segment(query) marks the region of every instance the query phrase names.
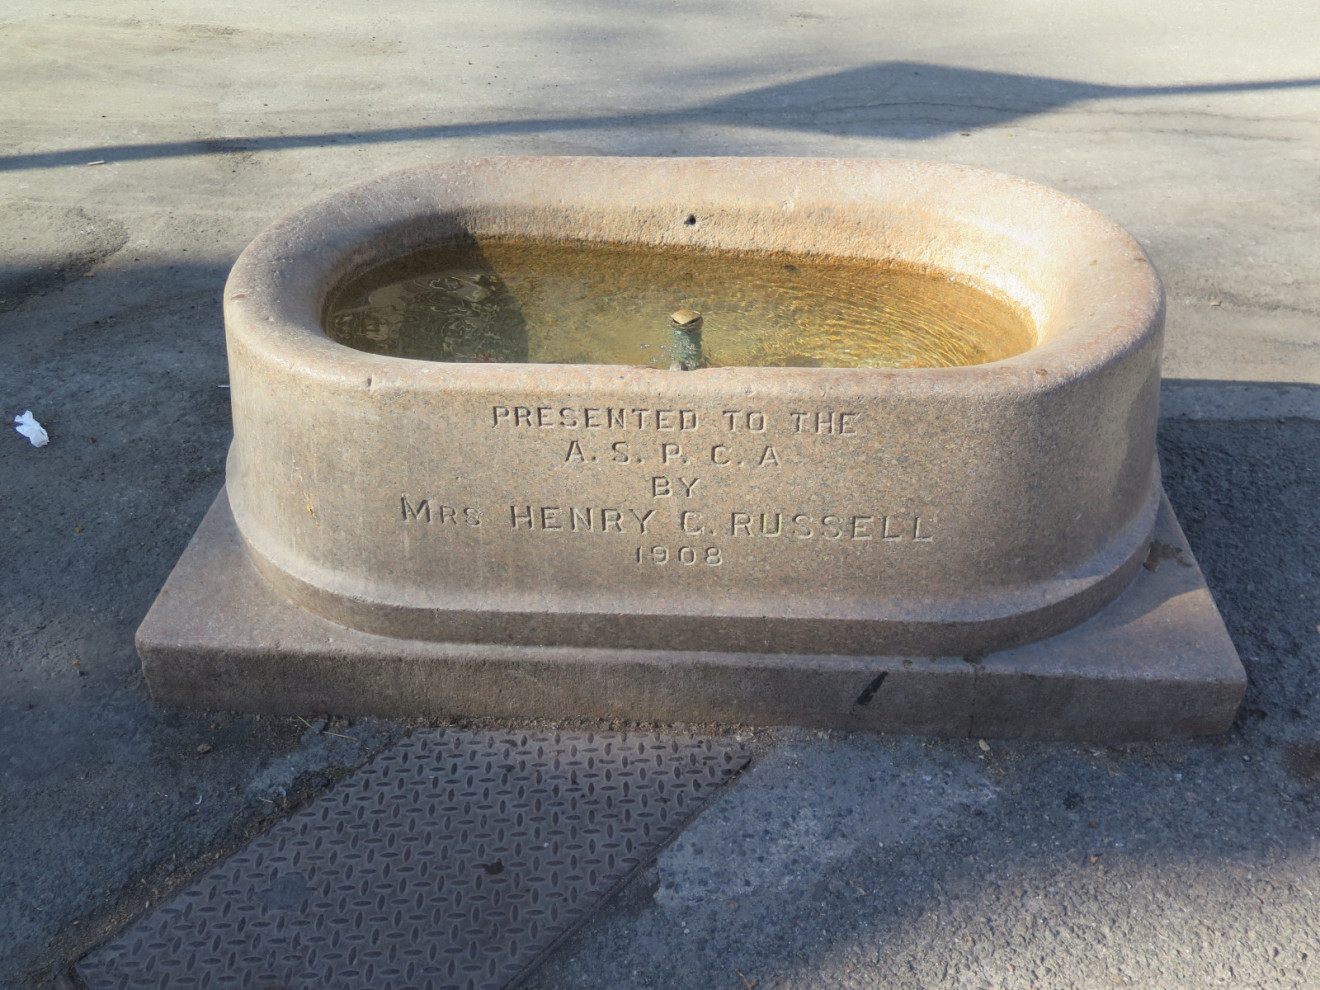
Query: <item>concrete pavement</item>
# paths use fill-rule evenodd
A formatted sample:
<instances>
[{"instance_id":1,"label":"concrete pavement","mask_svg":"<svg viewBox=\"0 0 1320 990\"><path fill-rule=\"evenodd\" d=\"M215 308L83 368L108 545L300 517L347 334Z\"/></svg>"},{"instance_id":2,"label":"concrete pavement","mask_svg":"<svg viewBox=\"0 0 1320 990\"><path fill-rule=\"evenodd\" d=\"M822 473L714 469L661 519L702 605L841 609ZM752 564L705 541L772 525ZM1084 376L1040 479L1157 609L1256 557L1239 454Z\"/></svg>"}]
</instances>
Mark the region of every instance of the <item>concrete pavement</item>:
<instances>
[{"instance_id":1,"label":"concrete pavement","mask_svg":"<svg viewBox=\"0 0 1320 990\"><path fill-rule=\"evenodd\" d=\"M1012 172L1065 190L1120 221L1145 245L1165 278L1170 300L1162 453L1171 497L1253 681L1234 732L1182 746L1084 746L780 734L778 746L532 980L534 987L1302 987L1320 984L1315 892L1320 889L1320 709L1311 680L1320 658L1318 419L1320 388L1320 182L1320 9L1298 1L1254 5L965 3L514 3L297 4L10 0L0 25L0 414L32 410L52 436L39 450L11 431L0 441L0 849L0 986L40 987L108 931L285 808L325 786L405 730L403 726L160 711L144 696L131 634L221 482L228 427L219 293L231 260L264 224L325 190L419 160L495 154L766 154L931 157Z\"/></svg>"}]
</instances>

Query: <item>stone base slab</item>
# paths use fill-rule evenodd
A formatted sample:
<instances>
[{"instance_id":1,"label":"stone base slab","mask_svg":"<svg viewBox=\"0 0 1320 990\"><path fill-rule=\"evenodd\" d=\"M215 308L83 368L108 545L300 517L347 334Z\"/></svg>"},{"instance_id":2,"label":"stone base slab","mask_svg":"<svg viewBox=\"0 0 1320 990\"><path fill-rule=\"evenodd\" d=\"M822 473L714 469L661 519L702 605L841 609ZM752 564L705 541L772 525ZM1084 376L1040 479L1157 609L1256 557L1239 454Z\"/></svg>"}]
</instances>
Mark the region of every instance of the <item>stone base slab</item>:
<instances>
[{"instance_id":1,"label":"stone base slab","mask_svg":"<svg viewBox=\"0 0 1320 990\"><path fill-rule=\"evenodd\" d=\"M1229 727L1245 690L1245 672L1167 499L1162 500L1151 556L1130 587L1100 614L1063 635L980 658L749 654L446 643L388 638L340 626L294 605L274 591L249 563L222 490L137 632L137 645L152 695L161 705L274 713L330 712L347 715L522 718L783 725L952 736L1070 739L1169 739L1221 732Z\"/></svg>"}]
</instances>

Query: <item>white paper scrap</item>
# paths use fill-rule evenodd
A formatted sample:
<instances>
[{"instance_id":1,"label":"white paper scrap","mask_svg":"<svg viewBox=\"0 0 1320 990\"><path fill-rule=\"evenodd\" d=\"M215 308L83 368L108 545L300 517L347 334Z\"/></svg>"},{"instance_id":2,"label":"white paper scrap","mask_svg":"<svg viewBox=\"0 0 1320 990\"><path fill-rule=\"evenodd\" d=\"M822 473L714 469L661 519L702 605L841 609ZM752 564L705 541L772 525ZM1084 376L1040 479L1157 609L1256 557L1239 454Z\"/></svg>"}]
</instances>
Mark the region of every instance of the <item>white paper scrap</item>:
<instances>
[{"instance_id":1,"label":"white paper scrap","mask_svg":"<svg viewBox=\"0 0 1320 990\"><path fill-rule=\"evenodd\" d=\"M50 441L46 430L36 420L30 411L25 411L20 415L14 418L15 427L16 431L28 439L34 447L39 447L46 445Z\"/></svg>"}]
</instances>

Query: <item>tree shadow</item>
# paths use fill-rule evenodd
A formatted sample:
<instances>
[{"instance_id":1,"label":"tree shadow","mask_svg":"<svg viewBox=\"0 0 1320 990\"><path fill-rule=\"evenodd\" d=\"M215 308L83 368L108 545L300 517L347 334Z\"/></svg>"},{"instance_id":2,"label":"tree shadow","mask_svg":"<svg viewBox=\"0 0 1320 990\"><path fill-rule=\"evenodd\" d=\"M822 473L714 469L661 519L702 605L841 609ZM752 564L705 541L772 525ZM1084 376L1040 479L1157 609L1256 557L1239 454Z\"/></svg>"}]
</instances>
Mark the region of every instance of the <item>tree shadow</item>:
<instances>
[{"instance_id":1,"label":"tree shadow","mask_svg":"<svg viewBox=\"0 0 1320 990\"><path fill-rule=\"evenodd\" d=\"M997 126L1067 106L1098 100L1320 88L1320 77L1153 86L1122 86L905 61L887 61L749 90L682 109L594 116L540 117L376 129L97 146L0 157L0 171L53 168L101 160L119 162L213 154L557 132L672 125L735 125L914 140Z\"/></svg>"}]
</instances>

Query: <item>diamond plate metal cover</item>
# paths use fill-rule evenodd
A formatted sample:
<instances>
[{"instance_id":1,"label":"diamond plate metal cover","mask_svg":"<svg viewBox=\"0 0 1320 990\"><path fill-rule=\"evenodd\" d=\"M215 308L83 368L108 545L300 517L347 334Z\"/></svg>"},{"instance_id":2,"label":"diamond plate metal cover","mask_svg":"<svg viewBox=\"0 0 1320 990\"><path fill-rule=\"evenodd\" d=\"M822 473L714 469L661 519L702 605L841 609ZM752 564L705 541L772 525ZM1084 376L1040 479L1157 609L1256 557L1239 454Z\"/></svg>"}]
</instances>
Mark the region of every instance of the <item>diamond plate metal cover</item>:
<instances>
[{"instance_id":1,"label":"diamond plate metal cover","mask_svg":"<svg viewBox=\"0 0 1320 990\"><path fill-rule=\"evenodd\" d=\"M491 733L419 730L230 858L78 964L77 973L92 990L222 990L429 990L503 987L518 978L632 873L656 854L717 788L745 766L751 755L737 740L643 734Z\"/></svg>"}]
</instances>

